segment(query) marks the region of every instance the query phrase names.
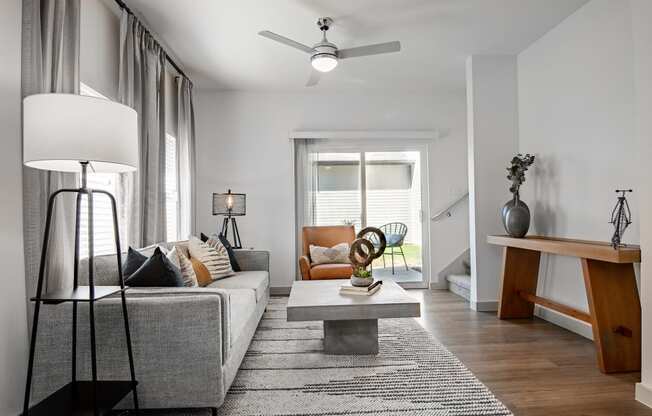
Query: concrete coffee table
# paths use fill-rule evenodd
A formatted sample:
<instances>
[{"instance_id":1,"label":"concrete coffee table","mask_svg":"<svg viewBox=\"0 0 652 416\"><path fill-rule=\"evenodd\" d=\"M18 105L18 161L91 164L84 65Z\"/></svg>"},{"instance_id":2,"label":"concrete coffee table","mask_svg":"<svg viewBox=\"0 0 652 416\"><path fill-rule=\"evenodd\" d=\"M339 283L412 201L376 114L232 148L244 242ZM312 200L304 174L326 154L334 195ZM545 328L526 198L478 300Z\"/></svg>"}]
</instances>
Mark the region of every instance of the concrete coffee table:
<instances>
[{"instance_id":1,"label":"concrete coffee table","mask_svg":"<svg viewBox=\"0 0 652 416\"><path fill-rule=\"evenodd\" d=\"M349 279L337 280L294 281L287 306L287 321L324 321L324 352L331 354L378 354L378 319L416 317L420 317L420 303L393 281L384 281L381 289L370 296L348 295L340 294L339 287Z\"/></svg>"}]
</instances>

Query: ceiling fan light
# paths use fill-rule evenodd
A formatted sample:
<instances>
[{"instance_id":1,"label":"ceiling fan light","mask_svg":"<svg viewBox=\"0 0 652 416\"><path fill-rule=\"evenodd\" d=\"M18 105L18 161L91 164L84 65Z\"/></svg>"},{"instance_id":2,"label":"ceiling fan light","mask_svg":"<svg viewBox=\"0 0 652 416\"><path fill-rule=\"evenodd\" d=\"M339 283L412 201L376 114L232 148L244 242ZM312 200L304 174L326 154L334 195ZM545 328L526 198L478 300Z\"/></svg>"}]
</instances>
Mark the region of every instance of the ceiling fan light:
<instances>
[{"instance_id":1,"label":"ceiling fan light","mask_svg":"<svg viewBox=\"0 0 652 416\"><path fill-rule=\"evenodd\" d=\"M311 60L312 67L316 70L322 72L329 72L334 69L338 65L338 61L336 57L330 54L317 54L312 57Z\"/></svg>"}]
</instances>

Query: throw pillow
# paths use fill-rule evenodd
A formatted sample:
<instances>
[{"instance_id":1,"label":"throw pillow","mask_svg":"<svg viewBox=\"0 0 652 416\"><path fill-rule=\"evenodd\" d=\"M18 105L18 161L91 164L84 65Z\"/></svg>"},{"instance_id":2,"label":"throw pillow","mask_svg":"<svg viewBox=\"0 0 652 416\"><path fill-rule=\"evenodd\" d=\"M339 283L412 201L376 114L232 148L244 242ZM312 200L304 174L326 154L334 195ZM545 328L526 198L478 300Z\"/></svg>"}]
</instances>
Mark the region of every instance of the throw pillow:
<instances>
[{"instance_id":1,"label":"throw pillow","mask_svg":"<svg viewBox=\"0 0 652 416\"><path fill-rule=\"evenodd\" d=\"M123 265L123 276L126 280L130 276L136 271L148 260L147 256L129 246L127 256Z\"/></svg>"},{"instance_id":2,"label":"throw pillow","mask_svg":"<svg viewBox=\"0 0 652 416\"><path fill-rule=\"evenodd\" d=\"M202 242L207 242L212 239L213 240L219 240L225 248L227 252L231 266L234 272L240 272L241 269L235 257L234 250L227 238L222 234L213 234L209 237L203 233L201 233L200 238Z\"/></svg>"},{"instance_id":3,"label":"throw pillow","mask_svg":"<svg viewBox=\"0 0 652 416\"><path fill-rule=\"evenodd\" d=\"M213 239L218 239L226 249L232 268L234 272L240 272L241 269L235 257L234 250L230 243L226 237L220 233L221 234L215 235L215 234L210 237Z\"/></svg>"},{"instance_id":4,"label":"throw pillow","mask_svg":"<svg viewBox=\"0 0 652 416\"><path fill-rule=\"evenodd\" d=\"M204 287L208 285L213 281L209 271L203 263L198 260L194 258L190 258L191 264L195 273L198 285L199 287Z\"/></svg>"},{"instance_id":5,"label":"throw pillow","mask_svg":"<svg viewBox=\"0 0 652 416\"><path fill-rule=\"evenodd\" d=\"M331 247L331 248L312 245L309 246L311 260L313 264L322 264L345 263L349 263L349 257L350 247L348 243L344 242Z\"/></svg>"},{"instance_id":6,"label":"throw pillow","mask_svg":"<svg viewBox=\"0 0 652 416\"><path fill-rule=\"evenodd\" d=\"M125 281L125 284L132 287L184 287L183 279L179 270L163 253L161 249L157 247L151 257Z\"/></svg>"},{"instance_id":7,"label":"throw pillow","mask_svg":"<svg viewBox=\"0 0 652 416\"><path fill-rule=\"evenodd\" d=\"M183 281L185 287L194 287L198 286L197 278L195 273L191 262L181 250L176 246L174 246L171 251L168 252L167 256L170 261L180 270Z\"/></svg>"},{"instance_id":8,"label":"throw pillow","mask_svg":"<svg viewBox=\"0 0 652 416\"><path fill-rule=\"evenodd\" d=\"M197 259L205 265L209 272L213 280L215 280L230 276L234 274L225 248L219 241L209 239L208 241L204 243L195 237L191 237L188 246L191 257Z\"/></svg>"}]
</instances>

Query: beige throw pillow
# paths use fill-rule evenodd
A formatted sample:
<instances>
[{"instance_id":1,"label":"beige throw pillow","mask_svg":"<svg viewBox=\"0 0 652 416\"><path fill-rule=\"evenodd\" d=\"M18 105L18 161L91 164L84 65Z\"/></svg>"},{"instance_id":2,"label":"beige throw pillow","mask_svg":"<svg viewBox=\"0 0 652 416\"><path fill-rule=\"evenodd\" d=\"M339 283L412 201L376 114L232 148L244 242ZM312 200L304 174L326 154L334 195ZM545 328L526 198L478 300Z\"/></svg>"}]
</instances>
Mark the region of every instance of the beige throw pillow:
<instances>
[{"instance_id":1,"label":"beige throw pillow","mask_svg":"<svg viewBox=\"0 0 652 416\"><path fill-rule=\"evenodd\" d=\"M167 254L168 259L180 269L185 287L197 287L198 285L197 277L193 268L193 266L190 260L177 246L174 246L172 250Z\"/></svg>"},{"instance_id":2,"label":"beige throw pillow","mask_svg":"<svg viewBox=\"0 0 652 416\"><path fill-rule=\"evenodd\" d=\"M309 247L311 260L313 264L350 263L348 256L349 255L350 247L348 243L344 242L336 245L330 248L311 245Z\"/></svg>"},{"instance_id":3,"label":"beige throw pillow","mask_svg":"<svg viewBox=\"0 0 652 416\"><path fill-rule=\"evenodd\" d=\"M191 257L201 262L208 270L213 280L215 280L230 276L234 274L229 259L227 251L219 241L215 242L214 239L210 244L202 242L201 240L193 236L189 239L188 247Z\"/></svg>"}]
</instances>

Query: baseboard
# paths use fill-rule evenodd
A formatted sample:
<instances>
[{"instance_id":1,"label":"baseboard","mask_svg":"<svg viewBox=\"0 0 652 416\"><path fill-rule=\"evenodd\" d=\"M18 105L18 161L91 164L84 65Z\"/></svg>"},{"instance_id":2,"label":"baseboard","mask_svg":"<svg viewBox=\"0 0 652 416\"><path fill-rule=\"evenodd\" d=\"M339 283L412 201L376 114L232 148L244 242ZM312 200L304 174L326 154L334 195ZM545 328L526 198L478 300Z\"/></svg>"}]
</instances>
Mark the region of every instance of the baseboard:
<instances>
[{"instance_id":1,"label":"baseboard","mask_svg":"<svg viewBox=\"0 0 652 416\"><path fill-rule=\"evenodd\" d=\"M593 341L593 336L592 327L588 324L565 315L563 315L551 310L543 308L537 305L534 312L535 316L582 336Z\"/></svg>"},{"instance_id":2,"label":"baseboard","mask_svg":"<svg viewBox=\"0 0 652 416\"><path fill-rule=\"evenodd\" d=\"M274 296L288 296L290 293L291 287L270 287L270 294Z\"/></svg>"},{"instance_id":3,"label":"baseboard","mask_svg":"<svg viewBox=\"0 0 652 416\"><path fill-rule=\"evenodd\" d=\"M478 312L494 312L498 310L498 306L499 302L497 301L484 301L476 302L470 301L469 304L471 309Z\"/></svg>"},{"instance_id":4,"label":"baseboard","mask_svg":"<svg viewBox=\"0 0 652 416\"><path fill-rule=\"evenodd\" d=\"M635 384L635 399L646 406L652 408L652 389L641 382Z\"/></svg>"}]
</instances>

